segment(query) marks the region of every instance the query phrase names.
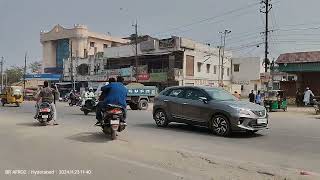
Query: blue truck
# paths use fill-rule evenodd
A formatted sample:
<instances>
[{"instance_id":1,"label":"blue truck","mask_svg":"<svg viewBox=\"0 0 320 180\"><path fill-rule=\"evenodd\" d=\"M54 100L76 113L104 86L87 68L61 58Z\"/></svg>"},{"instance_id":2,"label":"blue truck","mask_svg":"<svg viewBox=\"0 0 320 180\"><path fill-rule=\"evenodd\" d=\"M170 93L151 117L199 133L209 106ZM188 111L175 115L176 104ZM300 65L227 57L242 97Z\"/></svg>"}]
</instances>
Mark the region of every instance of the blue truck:
<instances>
[{"instance_id":1,"label":"blue truck","mask_svg":"<svg viewBox=\"0 0 320 180\"><path fill-rule=\"evenodd\" d=\"M155 86L144 86L143 84L137 83L131 83L126 86L128 90L127 101L127 103L132 110L147 110L149 105L149 102L152 102L154 98L158 93L158 88Z\"/></svg>"}]
</instances>

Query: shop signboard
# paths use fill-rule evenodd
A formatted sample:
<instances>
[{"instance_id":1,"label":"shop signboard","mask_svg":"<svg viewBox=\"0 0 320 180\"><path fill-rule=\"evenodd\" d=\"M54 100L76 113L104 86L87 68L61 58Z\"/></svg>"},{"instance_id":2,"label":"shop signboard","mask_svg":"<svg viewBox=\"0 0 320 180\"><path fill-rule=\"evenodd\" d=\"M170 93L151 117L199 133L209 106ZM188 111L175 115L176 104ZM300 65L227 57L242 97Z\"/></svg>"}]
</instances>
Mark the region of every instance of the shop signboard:
<instances>
[{"instance_id":1,"label":"shop signboard","mask_svg":"<svg viewBox=\"0 0 320 180\"><path fill-rule=\"evenodd\" d=\"M150 73L150 81L153 82L158 82L167 81L168 77L167 76L167 72L161 72L159 73Z\"/></svg>"}]
</instances>

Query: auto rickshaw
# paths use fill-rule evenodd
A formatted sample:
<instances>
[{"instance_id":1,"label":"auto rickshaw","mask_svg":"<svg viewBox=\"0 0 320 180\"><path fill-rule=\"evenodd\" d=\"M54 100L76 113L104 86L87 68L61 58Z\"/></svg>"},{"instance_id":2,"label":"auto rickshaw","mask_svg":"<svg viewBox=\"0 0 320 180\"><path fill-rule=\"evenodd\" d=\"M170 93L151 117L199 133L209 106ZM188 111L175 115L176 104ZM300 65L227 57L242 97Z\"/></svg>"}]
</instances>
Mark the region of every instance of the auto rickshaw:
<instances>
[{"instance_id":1,"label":"auto rickshaw","mask_svg":"<svg viewBox=\"0 0 320 180\"><path fill-rule=\"evenodd\" d=\"M272 90L265 92L264 101L264 105L267 110L268 111L270 112L275 111L280 109L284 111L287 111L287 97L286 99L284 91L280 90Z\"/></svg>"},{"instance_id":2,"label":"auto rickshaw","mask_svg":"<svg viewBox=\"0 0 320 180\"><path fill-rule=\"evenodd\" d=\"M5 88L3 92L0 96L2 105L3 107L6 104L15 104L18 108L23 101L23 88L20 86L9 86Z\"/></svg>"}]
</instances>

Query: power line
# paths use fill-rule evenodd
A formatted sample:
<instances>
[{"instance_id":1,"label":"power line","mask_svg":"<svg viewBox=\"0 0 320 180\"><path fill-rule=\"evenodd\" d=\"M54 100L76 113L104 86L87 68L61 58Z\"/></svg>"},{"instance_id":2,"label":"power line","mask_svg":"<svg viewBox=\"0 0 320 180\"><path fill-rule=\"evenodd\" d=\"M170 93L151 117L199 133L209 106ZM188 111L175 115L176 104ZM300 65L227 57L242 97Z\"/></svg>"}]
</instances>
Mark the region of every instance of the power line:
<instances>
[{"instance_id":1,"label":"power line","mask_svg":"<svg viewBox=\"0 0 320 180\"><path fill-rule=\"evenodd\" d=\"M207 18L202 19L191 23L179 26L169 29L165 31L160 32L152 34L153 35L163 34L169 32L175 31L176 30L180 30L182 28L189 27L194 25L203 23L204 22L210 21L214 19L218 18L235 13L236 12L253 7L261 3L253 3L242 7L225 12L219 15Z\"/></svg>"}]
</instances>

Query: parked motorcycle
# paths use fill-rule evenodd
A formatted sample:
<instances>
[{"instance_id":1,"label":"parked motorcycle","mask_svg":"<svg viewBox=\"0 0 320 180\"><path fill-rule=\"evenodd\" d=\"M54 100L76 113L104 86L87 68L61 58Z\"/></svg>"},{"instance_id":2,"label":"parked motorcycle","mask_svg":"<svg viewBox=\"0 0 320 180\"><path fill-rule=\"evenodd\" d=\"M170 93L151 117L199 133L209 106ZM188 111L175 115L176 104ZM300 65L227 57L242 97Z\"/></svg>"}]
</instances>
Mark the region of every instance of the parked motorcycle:
<instances>
[{"instance_id":1,"label":"parked motorcycle","mask_svg":"<svg viewBox=\"0 0 320 180\"><path fill-rule=\"evenodd\" d=\"M91 112L96 112L96 108L98 103L95 99L87 99L84 104L84 105L81 106L80 110L84 112L85 115L87 115Z\"/></svg>"},{"instance_id":2,"label":"parked motorcycle","mask_svg":"<svg viewBox=\"0 0 320 180\"><path fill-rule=\"evenodd\" d=\"M97 126L101 126L102 130L106 135L110 135L111 139L114 140L115 140L117 136L117 132L119 132L123 131L126 127L126 126L122 121L122 120L124 117L124 109L120 106L109 104L106 108L104 113L103 114L103 119L100 125Z\"/></svg>"},{"instance_id":3,"label":"parked motorcycle","mask_svg":"<svg viewBox=\"0 0 320 180\"><path fill-rule=\"evenodd\" d=\"M315 111L317 115L320 114L320 102L319 102L315 99L313 99L313 103L314 105Z\"/></svg>"},{"instance_id":4,"label":"parked motorcycle","mask_svg":"<svg viewBox=\"0 0 320 180\"><path fill-rule=\"evenodd\" d=\"M49 123L53 118L53 113L52 108L50 104L46 102L42 102L39 106L39 111L37 112L39 112L37 116L37 120L42 124L40 125L47 125L47 123Z\"/></svg>"}]
</instances>

